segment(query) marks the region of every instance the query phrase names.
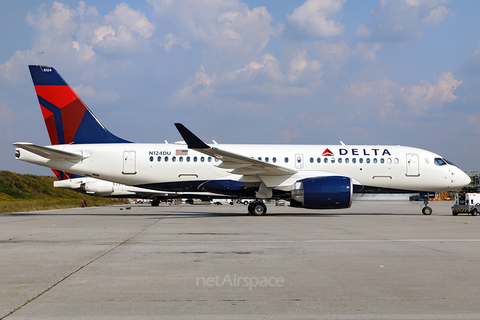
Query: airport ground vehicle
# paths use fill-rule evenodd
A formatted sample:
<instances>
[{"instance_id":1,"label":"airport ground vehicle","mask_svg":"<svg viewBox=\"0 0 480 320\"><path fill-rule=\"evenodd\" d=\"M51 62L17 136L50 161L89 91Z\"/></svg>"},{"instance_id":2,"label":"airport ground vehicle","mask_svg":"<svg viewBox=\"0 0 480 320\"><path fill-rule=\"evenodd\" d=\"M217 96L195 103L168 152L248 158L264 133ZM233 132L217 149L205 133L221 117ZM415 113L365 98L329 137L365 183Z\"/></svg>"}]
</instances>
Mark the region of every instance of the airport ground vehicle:
<instances>
[{"instance_id":1,"label":"airport ground vehicle","mask_svg":"<svg viewBox=\"0 0 480 320\"><path fill-rule=\"evenodd\" d=\"M480 213L480 193L461 193L455 195L455 202L452 208L452 215L457 215L460 213L466 213L474 216Z\"/></svg>"}]
</instances>

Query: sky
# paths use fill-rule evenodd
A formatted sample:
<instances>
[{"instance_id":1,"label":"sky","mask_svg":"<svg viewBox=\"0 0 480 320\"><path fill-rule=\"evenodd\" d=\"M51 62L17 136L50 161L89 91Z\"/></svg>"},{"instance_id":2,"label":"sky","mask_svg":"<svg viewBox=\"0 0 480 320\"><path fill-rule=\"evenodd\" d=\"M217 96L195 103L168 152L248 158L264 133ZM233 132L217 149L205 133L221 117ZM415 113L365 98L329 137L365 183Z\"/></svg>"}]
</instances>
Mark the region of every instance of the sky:
<instances>
[{"instance_id":1,"label":"sky","mask_svg":"<svg viewBox=\"0 0 480 320\"><path fill-rule=\"evenodd\" d=\"M248 143L314 144L401 145L421 148L437 153L468 171L480 169L480 1L416 0L312 0L302 1L254 0L168 0L46 1L34 0L0 1L0 169L21 173L52 175L49 169L15 160L13 142L25 142L46 145L50 143L28 68L31 63L54 67L107 128L119 137L135 142L152 143L174 142L182 139L174 126L179 121L208 143Z\"/></svg>"}]
</instances>

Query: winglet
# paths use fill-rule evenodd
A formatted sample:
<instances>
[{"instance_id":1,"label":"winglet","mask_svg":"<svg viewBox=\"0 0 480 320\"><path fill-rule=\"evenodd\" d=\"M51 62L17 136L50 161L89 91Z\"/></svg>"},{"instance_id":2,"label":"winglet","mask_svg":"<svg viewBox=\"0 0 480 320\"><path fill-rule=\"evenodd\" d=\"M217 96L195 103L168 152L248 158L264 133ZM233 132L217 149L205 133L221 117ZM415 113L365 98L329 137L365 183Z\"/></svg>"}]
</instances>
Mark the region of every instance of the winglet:
<instances>
[{"instance_id":1,"label":"winglet","mask_svg":"<svg viewBox=\"0 0 480 320\"><path fill-rule=\"evenodd\" d=\"M175 123L175 125L177 129L190 149L200 149L211 148L206 144L199 138L195 135L182 124L180 123Z\"/></svg>"}]
</instances>

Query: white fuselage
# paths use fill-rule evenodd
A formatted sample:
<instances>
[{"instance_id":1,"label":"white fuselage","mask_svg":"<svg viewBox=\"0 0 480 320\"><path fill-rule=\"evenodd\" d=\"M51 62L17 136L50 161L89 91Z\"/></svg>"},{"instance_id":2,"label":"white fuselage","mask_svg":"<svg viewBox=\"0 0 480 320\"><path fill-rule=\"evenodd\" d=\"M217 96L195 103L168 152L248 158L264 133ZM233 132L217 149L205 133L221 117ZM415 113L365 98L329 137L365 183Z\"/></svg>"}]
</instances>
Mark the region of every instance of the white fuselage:
<instances>
[{"instance_id":1,"label":"white fuselage","mask_svg":"<svg viewBox=\"0 0 480 320\"><path fill-rule=\"evenodd\" d=\"M56 145L49 148L84 154L88 158L74 161L59 159L47 159L20 148L18 159L46 167L132 186L158 184L172 182L196 182L222 179L246 182L264 182L269 187L285 191L291 190L296 181L310 177L339 175L350 177L355 185L362 185L367 187L414 191L447 191L462 187L470 182L468 176L456 166L444 163L439 166L437 159L443 159L439 155L417 148L398 146L324 145L214 145L220 149L298 171L294 174L276 175L263 175L234 174L232 169L217 168L221 161L187 148L185 144L162 144L113 143L109 144L88 144ZM153 189L161 188L148 186Z\"/></svg>"}]
</instances>

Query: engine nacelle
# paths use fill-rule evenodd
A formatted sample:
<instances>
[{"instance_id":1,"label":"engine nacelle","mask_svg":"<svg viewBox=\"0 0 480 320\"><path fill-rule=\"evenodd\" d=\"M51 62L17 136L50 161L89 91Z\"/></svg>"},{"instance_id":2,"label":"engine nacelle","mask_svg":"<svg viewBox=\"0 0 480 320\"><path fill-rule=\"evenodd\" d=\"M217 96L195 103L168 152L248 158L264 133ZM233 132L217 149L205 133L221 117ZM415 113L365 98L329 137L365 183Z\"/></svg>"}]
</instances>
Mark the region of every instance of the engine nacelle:
<instances>
[{"instance_id":1,"label":"engine nacelle","mask_svg":"<svg viewBox=\"0 0 480 320\"><path fill-rule=\"evenodd\" d=\"M80 189L84 191L88 194L95 194L99 195L106 194L111 194L114 190L114 185L112 182L104 181L90 181L81 184Z\"/></svg>"},{"instance_id":2,"label":"engine nacelle","mask_svg":"<svg viewBox=\"0 0 480 320\"><path fill-rule=\"evenodd\" d=\"M292 192L292 198L295 202L299 203L301 207L315 209L337 209L348 208L351 206L353 190L352 180L348 177L340 176L326 176L324 177L320 177L308 178L297 181Z\"/></svg>"}]
</instances>

